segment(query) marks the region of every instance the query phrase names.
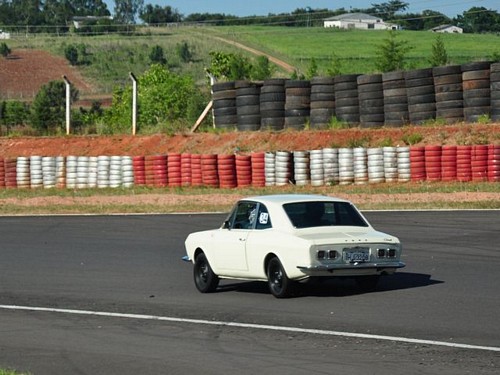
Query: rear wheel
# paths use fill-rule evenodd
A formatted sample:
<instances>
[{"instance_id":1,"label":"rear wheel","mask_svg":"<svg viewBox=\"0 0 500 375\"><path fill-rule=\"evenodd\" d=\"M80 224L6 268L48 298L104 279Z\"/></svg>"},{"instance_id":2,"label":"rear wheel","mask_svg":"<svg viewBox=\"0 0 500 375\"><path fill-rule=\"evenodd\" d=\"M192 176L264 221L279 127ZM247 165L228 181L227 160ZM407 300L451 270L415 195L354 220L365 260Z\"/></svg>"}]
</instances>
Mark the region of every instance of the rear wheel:
<instances>
[{"instance_id":1,"label":"rear wheel","mask_svg":"<svg viewBox=\"0 0 500 375\"><path fill-rule=\"evenodd\" d=\"M195 285L198 290L203 293L209 293L215 291L219 283L219 277L213 272L207 259L204 253L200 253L195 259L194 268L193 272Z\"/></svg>"},{"instance_id":2,"label":"rear wheel","mask_svg":"<svg viewBox=\"0 0 500 375\"><path fill-rule=\"evenodd\" d=\"M292 287L293 281L288 278L284 269L279 259L275 257L270 260L268 264L267 271L268 283L271 294L277 298L285 298L290 296Z\"/></svg>"}]
</instances>

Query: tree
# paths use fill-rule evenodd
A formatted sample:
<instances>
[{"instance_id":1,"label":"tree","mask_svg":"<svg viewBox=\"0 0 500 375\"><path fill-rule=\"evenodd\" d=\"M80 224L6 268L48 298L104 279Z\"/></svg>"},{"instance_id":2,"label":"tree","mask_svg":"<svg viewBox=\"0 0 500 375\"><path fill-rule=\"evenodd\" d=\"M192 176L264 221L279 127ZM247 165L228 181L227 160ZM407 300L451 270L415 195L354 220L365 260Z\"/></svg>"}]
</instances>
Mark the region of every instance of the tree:
<instances>
[{"instance_id":1,"label":"tree","mask_svg":"<svg viewBox=\"0 0 500 375\"><path fill-rule=\"evenodd\" d=\"M377 4L371 4L375 13L381 18L386 20L390 20L394 18L395 13L406 10L410 4L408 3L397 0L389 0L388 2Z\"/></svg>"},{"instance_id":2,"label":"tree","mask_svg":"<svg viewBox=\"0 0 500 375\"><path fill-rule=\"evenodd\" d=\"M407 52L413 48L408 43L408 41L401 41L397 40L398 32L391 30L388 38L384 40L382 44L378 46L376 68L382 72L387 72L401 70L405 69L405 60Z\"/></svg>"},{"instance_id":3,"label":"tree","mask_svg":"<svg viewBox=\"0 0 500 375\"><path fill-rule=\"evenodd\" d=\"M164 52L162 47L158 45L154 45L156 46L153 46L149 55L150 60L152 64L159 64L163 65L167 64L167 61L164 55Z\"/></svg>"},{"instance_id":4,"label":"tree","mask_svg":"<svg viewBox=\"0 0 500 375\"><path fill-rule=\"evenodd\" d=\"M42 87L35 97L31 106L31 124L37 129L43 132L53 132L63 128L65 120L65 98L66 87L64 82L60 81L52 81ZM78 91L72 87L71 94L71 100L76 101L78 97Z\"/></svg>"},{"instance_id":5,"label":"tree","mask_svg":"<svg viewBox=\"0 0 500 375\"><path fill-rule=\"evenodd\" d=\"M144 5L144 0L115 0L115 19L119 22L126 24L135 24L136 15L141 13Z\"/></svg>"},{"instance_id":6,"label":"tree","mask_svg":"<svg viewBox=\"0 0 500 375\"><path fill-rule=\"evenodd\" d=\"M341 75L342 69L342 64L339 57L334 53L333 53L330 61L331 61L329 66L327 69L327 76L331 77L335 77L336 76Z\"/></svg>"},{"instance_id":7,"label":"tree","mask_svg":"<svg viewBox=\"0 0 500 375\"><path fill-rule=\"evenodd\" d=\"M315 58L313 57L310 62L308 69L306 73L306 78L309 79L310 79L318 75L318 66Z\"/></svg>"},{"instance_id":8,"label":"tree","mask_svg":"<svg viewBox=\"0 0 500 375\"><path fill-rule=\"evenodd\" d=\"M10 53L11 55L11 51L10 49L6 43L1 43L0 46L0 55L4 57L5 58L7 58Z\"/></svg>"},{"instance_id":9,"label":"tree","mask_svg":"<svg viewBox=\"0 0 500 375\"><path fill-rule=\"evenodd\" d=\"M500 32L500 14L496 11L487 9L483 7L473 7L461 15L457 16L456 20L457 24L463 28L465 32L472 33L495 32Z\"/></svg>"},{"instance_id":10,"label":"tree","mask_svg":"<svg viewBox=\"0 0 500 375\"><path fill-rule=\"evenodd\" d=\"M252 66L248 60L242 56L230 53L226 53L218 51L214 51L209 53L211 57L211 63L207 71L216 78L220 79L237 80L250 78Z\"/></svg>"},{"instance_id":11,"label":"tree","mask_svg":"<svg viewBox=\"0 0 500 375\"><path fill-rule=\"evenodd\" d=\"M148 3L140 12L139 18L149 25L163 24L170 23L178 22L182 21L182 15L175 9L170 6L160 7L162 6L156 5L154 6Z\"/></svg>"},{"instance_id":12,"label":"tree","mask_svg":"<svg viewBox=\"0 0 500 375\"><path fill-rule=\"evenodd\" d=\"M177 44L176 47L177 56L184 62L186 63L192 61L193 57L188 44L185 40L184 42Z\"/></svg>"},{"instance_id":13,"label":"tree","mask_svg":"<svg viewBox=\"0 0 500 375\"><path fill-rule=\"evenodd\" d=\"M429 61L430 65L434 67L446 65L448 62L448 57L446 49L443 41L441 35L437 35L435 42L432 46L432 55Z\"/></svg>"},{"instance_id":14,"label":"tree","mask_svg":"<svg viewBox=\"0 0 500 375\"><path fill-rule=\"evenodd\" d=\"M274 65L271 64L269 60L266 56L258 56L252 68L251 74L251 78L255 80L260 80L269 79L273 74L274 70Z\"/></svg>"}]
</instances>

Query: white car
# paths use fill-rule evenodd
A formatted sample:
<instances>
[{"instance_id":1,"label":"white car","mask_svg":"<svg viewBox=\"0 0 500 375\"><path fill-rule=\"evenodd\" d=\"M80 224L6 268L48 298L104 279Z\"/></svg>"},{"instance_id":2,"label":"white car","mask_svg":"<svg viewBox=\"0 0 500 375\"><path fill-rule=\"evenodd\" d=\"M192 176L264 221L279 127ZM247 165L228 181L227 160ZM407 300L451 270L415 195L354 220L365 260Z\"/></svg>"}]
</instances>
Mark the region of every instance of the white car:
<instances>
[{"instance_id":1,"label":"white car","mask_svg":"<svg viewBox=\"0 0 500 375\"><path fill-rule=\"evenodd\" d=\"M194 283L201 293L215 292L221 279L258 280L267 281L271 292L277 298L290 297L295 282L313 278L354 277L360 287L366 290L375 289L380 276L393 273L406 265L400 261L402 246L398 238L375 230L351 202L331 197L316 195L296 195L291 194L249 197L238 201L219 229L190 233L185 242L187 255L182 259L194 263Z\"/></svg>"}]
</instances>

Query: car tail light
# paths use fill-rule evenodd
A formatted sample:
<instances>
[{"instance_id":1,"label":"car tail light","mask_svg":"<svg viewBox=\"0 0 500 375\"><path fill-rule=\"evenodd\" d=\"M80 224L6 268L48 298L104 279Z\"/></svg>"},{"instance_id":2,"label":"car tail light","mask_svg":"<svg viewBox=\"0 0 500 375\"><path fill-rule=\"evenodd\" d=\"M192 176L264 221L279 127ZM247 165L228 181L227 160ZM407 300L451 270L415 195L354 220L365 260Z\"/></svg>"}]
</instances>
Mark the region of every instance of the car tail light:
<instances>
[{"instance_id":1,"label":"car tail light","mask_svg":"<svg viewBox=\"0 0 500 375\"><path fill-rule=\"evenodd\" d=\"M322 250L321 250L317 252L317 255L318 259L323 260L321 259L326 259L326 251Z\"/></svg>"},{"instance_id":2,"label":"car tail light","mask_svg":"<svg viewBox=\"0 0 500 375\"><path fill-rule=\"evenodd\" d=\"M380 258L384 258L386 254L386 249L377 249L377 256Z\"/></svg>"},{"instance_id":3,"label":"car tail light","mask_svg":"<svg viewBox=\"0 0 500 375\"><path fill-rule=\"evenodd\" d=\"M337 259L339 254L338 253L337 251L333 250L329 250L328 254L328 258L331 259Z\"/></svg>"},{"instance_id":4,"label":"car tail light","mask_svg":"<svg viewBox=\"0 0 500 375\"><path fill-rule=\"evenodd\" d=\"M396 249L388 249L388 257L392 258L396 257Z\"/></svg>"}]
</instances>

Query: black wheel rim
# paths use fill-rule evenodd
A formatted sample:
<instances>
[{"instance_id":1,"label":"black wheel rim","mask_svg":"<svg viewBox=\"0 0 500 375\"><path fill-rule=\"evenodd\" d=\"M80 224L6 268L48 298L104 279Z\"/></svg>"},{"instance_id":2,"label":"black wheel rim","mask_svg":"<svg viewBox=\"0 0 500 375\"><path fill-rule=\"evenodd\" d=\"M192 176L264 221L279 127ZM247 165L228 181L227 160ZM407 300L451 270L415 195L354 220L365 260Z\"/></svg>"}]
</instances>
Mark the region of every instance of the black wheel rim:
<instances>
[{"instance_id":1,"label":"black wheel rim","mask_svg":"<svg viewBox=\"0 0 500 375\"><path fill-rule=\"evenodd\" d=\"M282 271L280 267L274 266L271 270L271 285L273 289L274 290L278 292L282 289L283 275Z\"/></svg>"}]
</instances>

